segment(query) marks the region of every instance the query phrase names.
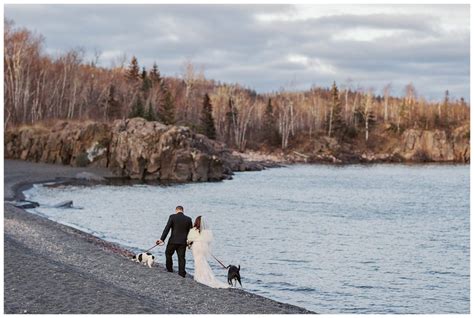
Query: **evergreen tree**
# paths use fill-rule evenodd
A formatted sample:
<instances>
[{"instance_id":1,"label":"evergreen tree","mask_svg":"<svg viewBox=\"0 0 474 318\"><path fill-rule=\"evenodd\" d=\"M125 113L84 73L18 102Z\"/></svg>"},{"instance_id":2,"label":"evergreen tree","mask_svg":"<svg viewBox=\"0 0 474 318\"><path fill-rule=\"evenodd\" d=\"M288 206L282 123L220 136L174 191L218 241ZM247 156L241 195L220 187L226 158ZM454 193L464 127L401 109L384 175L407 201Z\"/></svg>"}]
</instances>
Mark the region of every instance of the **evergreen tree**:
<instances>
[{"instance_id":1,"label":"evergreen tree","mask_svg":"<svg viewBox=\"0 0 474 318\"><path fill-rule=\"evenodd\" d=\"M129 81L138 81L140 78L140 71L137 58L134 55L131 60L130 64L126 72L126 76Z\"/></svg>"},{"instance_id":2,"label":"evergreen tree","mask_svg":"<svg viewBox=\"0 0 474 318\"><path fill-rule=\"evenodd\" d=\"M342 112L342 106L339 97L339 92L337 87L336 82L334 82L331 89L331 105L329 117L329 121L328 126L329 126L328 135L330 137L333 135L340 137L343 135L345 128L345 123L343 119Z\"/></svg>"},{"instance_id":3,"label":"evergreen tree","mask_svg":"<svg viewBox=\"0 0 474 318\"><path fill-rule=\"evenodd\" d=\"M153 65L152 69L149 76L153 84L161 84L162 78L161 80L161 75L157 66L156 61Z\"/></svg>"},{"instance_id":4,"label":"evergreen tree","mask_svg":"<svg viewBox=\"0 0 474 318\"><path fill-rule=\"evenodd\" d=\"M115 86L111 85L109 89L109 93L107 99L107 107L106 111L107 117L108 120L112 120L117 119L121 117L121 106L119 102L115 99Z\"/></svg>"},{"instance_id":5,"label":"evergreen tree","mask_svg":"<svg viewBox=\"0 0 474 318\"><path fill-rule=\"evenodd\" d=\"M212 105L208 94L206 93L204 97L202 112L201 117L201 132L211 139L215 139L216 137L216 132L214 120L212 114Z\"/></svg>"},{"instance_id":6,"label":"evergreen tree","mask_svg":"<svg viewBox=\"0 0 474 318\"><path fill-rule=\"evenodd\" d=\"M154 109L154 108L150 102L147 109L147 111L145 113L144 118L148 121L156 121L156 115Z\"/></svg>"},{"instance_id":7,"label":"evergreen tree","mask_svg":"<svg viewBox=\"0 0 474 318\"><path fill-rule=\"evenodd\" d=\"M141 88L144 94L147 94L149 91L152 85L152 83L149 77L145 68L143 66L142 72L140 77L142 81L142 86Z\"/></svg>"},{"instance_id":8,"label":"evergreen tree","mask_svg":"<svg viewBox=\"0 0 474 318\"><path fill-rule=\"evenodd\" d=\"M162 87L162 91L164 94L164 99L160 106L159 112L158 116L161 122L167 125L171 125L175 123L175 110L174 101L172 96L170 92L163 83Z\"/></svg>"},{"instance_id":9,"label":"evergreen tree","mask_svg":"<svg viewBox=\"0 0 474 318\"><path fill-rule=\"evenodd\" d=\"M225 121L226 141L227 145L232 145L234 140L233 141L234 135L234 123L236 123L238 118L238 114L237 110L233 106L233 102L231 97L229 97L228 104L228 111L226 114Z\"/></svg>"},{"instance_id":10,"label":"evergreen tree","mask_svg":"<svg viewBox=\"0 0 474 318\"><path fill-rule=\"evenodd\" d=\"M143 103L141 98L139 96L133 105L131 112L130 112L128 117L130 118L141 117L143 118L145 114Z\"/></svg>"},{"instance_id":11,"label":"evergreen tree","mask_svg":"<svg viewBox=\"0 0 474 318\"><path fill-rule=\"evenodd\" d=\"M263 130L264 140L270 145L278 145L279 143L279 136L278 132L276 119L274 114L273 109L271 98L269 98L265 111L263 118Z\"/></svg>"}]
</instances>

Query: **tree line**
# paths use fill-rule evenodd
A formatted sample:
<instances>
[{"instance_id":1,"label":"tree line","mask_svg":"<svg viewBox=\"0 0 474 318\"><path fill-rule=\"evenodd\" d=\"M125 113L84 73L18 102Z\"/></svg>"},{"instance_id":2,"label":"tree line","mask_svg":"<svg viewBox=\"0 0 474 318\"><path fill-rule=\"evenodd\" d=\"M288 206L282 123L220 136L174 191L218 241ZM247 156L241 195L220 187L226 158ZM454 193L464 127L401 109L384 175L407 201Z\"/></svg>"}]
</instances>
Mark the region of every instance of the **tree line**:
<instances>
[{"instance_id":1,"label":"tree line","mask_svg":"<svg viewBox=\"0 0 474 318\"><path fill-rule=\"evenodd\" d=\"M450 130L469 121L469 106L464 99L452 99L446 90L443 101L431 102L418 95L413 84L406 84L404 97L391 96L391 86L386 84L381 95L369 89L355 89L347 85L340 87L334 82L330 88L313 87L305 91L283 89L271 93L261 94L237 84L224 84L208 79L190 63L186 63L182 74L178 77L163 77L156 62L149 69L140 66L136 57L109 68L99 67L95 61L85 62L85 52L79 49L71 50L53 58L43 52L43 37L23 28L14 27L13 22L6 20L4 24L4 127L58 119L81 120L92 120L108 122L121 118L142 117L148 120L187 126L194 130L242 151L248 148L269 147L285 149L302 140L310 140L323 136L334 138L342 142L349 142L356 137L368 142L374 134L384 134L399 135L409 128Z\"/></svg>"}]
</instances>

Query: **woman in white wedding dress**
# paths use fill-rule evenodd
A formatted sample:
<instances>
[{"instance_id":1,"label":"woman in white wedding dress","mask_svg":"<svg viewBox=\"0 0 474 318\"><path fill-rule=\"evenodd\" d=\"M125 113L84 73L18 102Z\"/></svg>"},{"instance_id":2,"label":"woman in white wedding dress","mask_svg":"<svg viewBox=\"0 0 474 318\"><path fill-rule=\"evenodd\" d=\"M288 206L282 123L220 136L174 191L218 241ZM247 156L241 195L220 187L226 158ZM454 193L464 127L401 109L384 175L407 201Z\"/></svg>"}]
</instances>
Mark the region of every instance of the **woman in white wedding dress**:
<instances>
[{"instance_id":1,"label":"woman in white wedding dress","mask_svg":"<svg viewBox=\"0 0 474 318\"><path fill-rule=\"evenodd\" d=\"M189 232L187 237L188 247L190 244L193 255L195 268L194 275L194 279L198 282L214 288L229 288L229 285L217 279L209 265L208 260L211 255L210 248L213 238L212 232L203 221L201 216L198 216L195 221L194 226Z\"/></svg>"}]
</instances>

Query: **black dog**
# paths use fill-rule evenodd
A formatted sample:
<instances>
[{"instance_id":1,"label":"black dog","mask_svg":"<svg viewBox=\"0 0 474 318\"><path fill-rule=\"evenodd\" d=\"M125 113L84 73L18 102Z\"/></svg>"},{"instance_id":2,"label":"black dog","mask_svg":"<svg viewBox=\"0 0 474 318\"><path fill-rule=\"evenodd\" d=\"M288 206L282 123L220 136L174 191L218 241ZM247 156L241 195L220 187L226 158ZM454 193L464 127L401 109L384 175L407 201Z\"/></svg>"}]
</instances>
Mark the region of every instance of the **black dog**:
<instances>
[{"instance_id":1,"label":"black dog","mask_svg":"<svg viewBox=\"0 0 474 318\"><path fill-rule=\"evenodd\" d=\"M235 287L237 283L238 282L242 288L240 273L240 265L237 267L233 265L229 265L228 268L228 281L229 285L233 286L233 280L235 283Z\"/></svg>"}]
</instances>

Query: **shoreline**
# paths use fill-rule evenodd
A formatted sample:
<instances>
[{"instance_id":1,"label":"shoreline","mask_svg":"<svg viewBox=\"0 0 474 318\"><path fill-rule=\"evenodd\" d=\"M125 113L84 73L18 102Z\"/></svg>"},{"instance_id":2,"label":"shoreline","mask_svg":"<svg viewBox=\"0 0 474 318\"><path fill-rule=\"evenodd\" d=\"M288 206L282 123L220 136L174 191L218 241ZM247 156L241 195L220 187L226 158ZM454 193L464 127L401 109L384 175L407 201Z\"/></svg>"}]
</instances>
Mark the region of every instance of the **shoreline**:
<instances>
[{"instance_id":1,"label":"shoreline","mask_svg":"<svg viewBox=\"0 0 474 318\"><path fill-rule=\"evenodd\" d=\"M159 259L151 270L129 260L133 253L117 244L102 239L77 229L58 223L16 207L6 202L4 206L5 285L4 290L4 313L94 313L217 314L221 313L236 314L312 314L313 312L300 307L275 301L240 289L213 289L195 282L189 275L184 279L174 273L168 273ZM94 168L79 168L56 165L40 164L16 160L5 160L4 195L5 201L23 198L23 191L38 183L71 180L77 173L85 171L104 177L110 174L106 170ZM188 254L188 262L193 260Z\"/></svg>"},{"instance_id":2,"label":"shoreline","mask_svg":"<svg viewBox=\"0 0 474 318\"><path fill-rule=\"evenodd\" d=\"M6 192L4 195L5 202L22 201L26 199L23 192L29 190L36 184L40 184L51 183L51 187L64 185L69 186L84 186L103 185L126 186L134 185L171 186L197 182L156 181L132 179L128 177L119 177L115 176L106 168L92 168L94 172L91 173L98 177L104 178L99 181L82 179L71 176L65 177L57 177L53 179L49 179L30 181L21 181L10 186L10 193L8 197ZM250 164L258 164L264 167L260 170L250 170L234 171L238 173L251 172L258 172L268 169L289 167L298 165L311 166L330 166L339 168L343 168L349 166L359 166L366 167L382 165L395 166L437 166L441 165L454 166L469 166L471 162L441 161L419 162L414 161L406 162L357 162L343 163L321 162L289 162L281 161L265 162L265 165L260 161L255 161ZM22 162L34 165L45 165L53 167L59 166L65 169L90 170L89 166L80 168L66 165L39 163L29 161L13 159L4 159L13 162ZM96 169L103 172L98 176ZM209 182L222 182L223 180L217 181L206 181ZM7 191L7 186L4 190Z\"/></svg>"},{"instance_id":3,"label":"shoreline","mask_svg":"<svg viewBox=\"0 0 474 318\"><path fill-rule=\"evenodd\" d=\"M352 158L347 158L330 155L321 155L313 156L310 154L305 154L294 151L285 154L283 153L278 154L272 153L264 153L257 151L249 151L242 153L240 153L234 150L233 154L241 157L245 162L256 165L260 165L266 168L283 167L289 165L299 164L318 165L329 165L334 166L357 165L391 164L414 165L439 164L469 165L471 161L447 160L406 160L402 158L397 158L388 155L372 154L372 156L364 156L357 154Z\"/></svg>"}]
</instances>

